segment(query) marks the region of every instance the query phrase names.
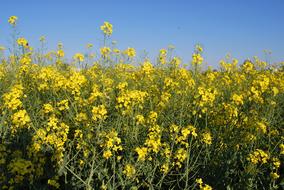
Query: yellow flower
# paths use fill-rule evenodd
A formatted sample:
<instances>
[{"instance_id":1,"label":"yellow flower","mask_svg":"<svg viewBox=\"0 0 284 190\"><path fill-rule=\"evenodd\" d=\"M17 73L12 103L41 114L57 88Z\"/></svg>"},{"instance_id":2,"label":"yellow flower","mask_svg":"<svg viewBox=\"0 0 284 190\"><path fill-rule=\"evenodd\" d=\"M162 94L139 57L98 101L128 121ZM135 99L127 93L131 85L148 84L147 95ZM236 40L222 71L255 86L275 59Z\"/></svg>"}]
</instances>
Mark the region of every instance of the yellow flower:
<instances>
[{"instance_id":1,"label":"yellow flower","mask_svg":"<svg viewBox=\"0 0 284 190\"><path fill-rule=\"evenodd\" d=\"M52 105L48 103L49 104L44 104L42 109L44 113L47 113L45 114L52 112L53 112L54 109Z\"/></svg>"},{"instance_id":2,"label":"yellow flower","mask_svg":"<svg viewBox=\"0 0 284 190\"><path fill-rule=\"evenodd\" d=\"M161 49L160 52L160 56L166 56L167 54L167 50L165 49Z\"/></svg>"},{"instance_id":3,"label":"yellow flower","mask_svg":"<svg viewBox=\"0 0 284 190\"><path fill-rule=\"evenodd\" d=\"M198 184L201 185L203 184L203 182L202 178L198 178L194 181Z\"/></svg>"},{"instance_id":4,"label":"yellow flower","mask_svg":"<svg viewBox=\"0 0 284 190\"><path fill-rule=\"evenodd\" d=\"M52 179L48 179L48 184L51 186L56 187L54 188L58 189L60 188L60 184L57 182L59 178L57 175L56 177L55 177Z\"/></svg>"},{"instance_id":5,"label":"yellow flower","mask_svg":"<svg viewBox=\"0 0 284 190\"><path fill-rule=\"evenodd\" d=\"M280 144L279 146L280 150L280 154L284 155L284 144Z\"/></svg>"},{"instance_id":6,"label":"yellow flower","mask_svg":"<svg viewBox=\"0 0 284 190\"><path fill-rule=\"evenodd\" d=\"M65 54L63 50L61 49L60 48L57 52L57 56L60 57L64 57Z\"/></svg>"},{"instance_id":7,"label":"yellow flower","mask_svg":"<svg viewBox=\"0 0 284 190\"><path fill-rule=\"evenodd\" d=\"M264 151L260 149L256 149L254 152L250 153L247 159L249 161L253 163L254 164L263 164L267 163L268 159L269 159L269 155Z\"/></svg>"},{"instance_id":8,"label":"yellow flower","mask_svg":"<svg viewBox=\"0 0 284 190\"><path fill-rule=\"evenodd\" d=\"M152 72L154 71L154 67L153 66L149 60L145 60L145 61L141 67L141 68L144 73L148 75Z\"/></svg>"},{"instance_id":9,"label":"yellow flower","mask_svg":"<svg viewBox=\"0 0 284 190\"><path fill-rule=\"evenodd\" d=\"M200 53L203 52L203 49L201 45L199 44L198 43L195 47L195 50Z\"/></svg>"},{"instance_id":10,"label":"yellow flower","mask_svg":"<svg viewBox=\"0 0 284 190\"><path fill-rule=\"evenodd\" d=\"M198 53L194 53L192 56L192 64L194 65L198 65L202 64L203 60L203 56L202 58L201 55Z\"/></svg>"},{"instance_id":11,"label":"yellow flower","mask_svg":"<svg viewBox=\"0 0 284 190\"><path fill-rule=\"evenodd\" d=\"M69 105L68 100L63 100L57 103L58 108L60 111L67 110L69 109Z\"/></svg>"},{"instance_id":12,"label":"yellow flower","mask_svg":"<svg viewBox=\"0 0 284 190\"><path fill-rule=\"evenodd\" d=\"M182 60L178 57L174 57L171 61L171 64L175 66L176 66L180 65L181 61Z\"/></svg>"},{"instance_id":13,"label":"yellow flower","mask_svg":"<svg viewBox=\"0 0 284 190\"><path fill-rule=\"evenodd\" d=\"M146 158L148 150L146 147L141 147L143 148L138 147L134 150L137 152L138 156L138 161L144 161Z\"/></svg>"},{"instance_id":14,"label":"yellow flower","mask_svg":"<svg viewBox=\"0 0 284 190\"><path fill-rule=\"evenodd\" d=\"M31 121L29 116L27 112L25 111L27 110L19 110L19 111L13 114L12 117L12 123L17 126L20 127L22 127L29 123Z\"/></svg>"},{"instance_id":15,"label":"yellow flower","mask_svg":"<svg viewBox=\"0 0 284 190\"><path fill-rule=\"evenodd\" d=\"M169 164L164 164L162 165L160 170L162 171L160 172L166 173L164 174L168 173L169 169Z\"/></svg>"},{"instance_id":16,"label":"yellow flower","mask_svg":"<svg viewBox=\"0 0 284 190\"><path fill-rule=\"evenodd\" d=\"M187 152L187 150L183 148L179 148L176 152L175 156L176 162L175 160L175 165L179 168L183 167L182 166L182 164L186 159L188 155Z\"/></svg>"},{"instance_id":17,"label":"yellow flower","mask_svg":"<svg viewBox=\"0 0 284 190\"><path fill-rule=\"evenodd\" d=\"M103 57L106 57L110 54L111 50L109 47L102 47L101 49L100 47L100 52Z\"/></svg>"},{"instance_id":18,"label":"yellow flower","mask_svg":"<svg viewBox=\"0 0 284 190\"><path fill-rule=\"evenodd\" d=\"M272 90L275 97L279 92L279 89L277 87L273 87Z\"/></svg>"},{"instance_id":19,"label":"yellow flower","mask_svg":"<svg viewBox=\"0 0 284 190\"><path fill-rule=\"evenodd\" d=\"M125 53L128 57L132 58L130 57L135 57L136 53L135 49L133 48L128 48L124 51L124 55Z\"/></svg>"},{"instance_id":20,"label":"yellow flower","mask_svg":"<svg viewBox=\"0 0 284 190\"><path fill-rule=\"evenodd\" d=\"M151 111L150 111L149 115L148 118L149 116L148 122L151 123L155 123L157 120L158 116L157 112Z\"/></svg>"},{"instance_id":21,"label":"yellow flower","mask_svg":"<svg viewBox=\"0 0 284 190\"><path fill-rule=\"evenodd\" d=\"M204 184L202 179L200 178L196 179L195 181L198 185L200 189L201 190L212 190L212 187L206 184Z\"/></svg>"},{"instance_id":22,"label":"yellow flower","mask_svg":"<svg viewBox=\"0 0 284 190\"><path fill-rule=\"evenodd\" d=\"M85 61L84 60L84 55L80 53L76 53L73 58L78 61L81 62Z\"/></svg>"},{"instance_id":23,"label":"yellow flower","mask_svg":"<svg viewBox=\"0 0 284 190\"><path fill-rule=\"evenodd\" d=\"M278 158L274 158L272 159L273 167L274 169L278 169L280 167L281 163L279 159Z\"/></svg>"},{"instance_id":24,"label":"yellow flower","mask_svg":"<svg viewBox=\"0 0 284 190\"><path fill-rule=\"evenodd\" d=\"M262 122L257 122L257 127L264 135L267 131L267 126Z\"/></svg>"},{"instance_id":25,"label":"yellow flower","mask_svg":"<svg viewBox=\"0 0 284 190\"><path fill-rule=\"evenodd\" d=\"M104 23L100 28L106 36L110 36L111 35L113 31L113 27L112 24L111 24L108 22L104 22Z\"/></svg>"},{"instance_id":26,"label":"yellow flower","mask_svg":"<svg viewBox=\"0 0 284 190\"><path fill-rule=\"evenodd\" d=\"M113 128L111 131L107 133L103 132L99 135L102 136L103 136L104 140L103 141L100 145L101 147L105 148L104 152L103 153L103 157L107 159L108 159L114 154L119 151L123 150L122 146L121 145L121 140L118 136L118 134Z\"/></svg>"},{"instance_id":27,"label":"yellow flower","mask_svg":"<svg viewBox=\"0 0 284 190\"><path fill-rule=\"evenodd\" d=\"M18 17L16 16L10 16L8 20L9 23L13 26L15 26L18 19Z\"/></svg>"},{"instance_id":28,"label":"yellow flower","mask_svg":"<svg viewBox=\"0 0 284 190\"><path fill-rule=\"evenodd\" d=\"M202 134L202 140L205 144L209 145L212 144L212 137L210 132L206 132Z\"/></svg>"},{"instance_id":29,"label":"yellow flower","mask_svg":"<svg viewBox=\"0 0 284 190\"><path fill-rule=\"evenodd\" d=\"M22 85L20 84L17 85L14 85L10 91L10 92L4 94L3 97L4 102L4 106L8 108L8 109L15 110L23 105L20 99L23 94L23 89L24 89Z\"/></svg>"},{"instance_id":30,"label":"yellow flower","mask_svg":"<svg viewBox=\"0 0 284 190\"><path fill-rule=\"evenodd\" d=\"M168 50L162 49L160 51L159 57L159 61L161 64L165 64L166 63L167 51Z\"/></svg>"},{"instance_id":31,"label":"yellow flower","mask_svg":"<svg viewBox=\"0 0 284 190\"><path fill-rule=\"evenodd\" d=\"M203 190L212 190L212 187L206 184L204 186L199 189Z\"/></svg>"},{"instance_id":32,"label":"yellow flower","mask_svg":"<svg viewBox=\"0 0 284 190\"><path fill-rule=\"evenodd\" d=\"M243 96L241 95L233 94L232 98L231 98L234 102L236 105L243 105L244 101L243 103Z\"/></svg>"},{"instance_id":33,"label":"yellow flower","mask_svg":"<svg viewBox=\"0 0 284 190\"><path fill-rule=\"evenodd\" d=\"M81 112L77 114L76 115L75 119L77 122L81 122L89 120L88 119L87 114Z\"/></svg>"},{"instance_id":34,"label":"yellow flower","mask_svg":"<svg viewBox=\"0 0 284 190\"><path fill-rule=\"evenodd\" d=\"M143 115L138 115L135 117L136 123L137 125L142 124L146 123L145 122L145 119Z\"/></svg>"},{"instance_id":35,"label":"yellow flower","mask_svg":"<svg viewBox=\"0 0 284 190\"><path fill-rule=\"evenodd\" d=\"M107 117L107 111L104 105L100 105L98 106L94 106L92 110L92 119L95 121L101 120L105 120Z\"/></svg>"},{"instance_id":36,"label":"yellow flower","mask_svg":"<svg viewBox=\"0 0 284 190\"><path fill-rule=\"evenodd\" d=\"M270 177L274 180L278 179L280 176L280 175L275 172L271 172L270 175Z\"/></svg>"},{"instance_id":37,"label":"yellow flower","mask_svg":"<svg viewBox=\"0 0 284 190\"><path fill-rule=\"evenodd\" d=\"M74 138L78 138L82 139L83 137L83 135L82 130L78 129L76 129L74 133Z\"/></svg>"},{"instance_id":38,"label":"yellow flower","mask_svg":"<svg viewBox=\"0 0 284 190\"><path fill-rule=\"evenodd\" d=\"M17 44L20 46L27 48L29 47L28 41L24 38L18 38L17 40Z\"/></svg>"},{"instance_id":39,"label":"yellow flower","mask_svg":"<svg viewBox=\"0 0 284 190\"><path fill-rule=\"evenodd\" d=\"M123 171L123 175L124 174L129 178L133 178L136 172L135 167L133 165L129 164L128 164L126 165L125 166Z\"/></svg>"},{"instance_id":40,"label":"yellow flower","mask_svg":"<svg viewBox=\"0 0 284 190\"><path fill-rule=\"evenodd\" d=\"M109 150L105 150L103 153L103 157L107 159L108 159L112 156L112 152Z\"/></svg>"}]
</instances>

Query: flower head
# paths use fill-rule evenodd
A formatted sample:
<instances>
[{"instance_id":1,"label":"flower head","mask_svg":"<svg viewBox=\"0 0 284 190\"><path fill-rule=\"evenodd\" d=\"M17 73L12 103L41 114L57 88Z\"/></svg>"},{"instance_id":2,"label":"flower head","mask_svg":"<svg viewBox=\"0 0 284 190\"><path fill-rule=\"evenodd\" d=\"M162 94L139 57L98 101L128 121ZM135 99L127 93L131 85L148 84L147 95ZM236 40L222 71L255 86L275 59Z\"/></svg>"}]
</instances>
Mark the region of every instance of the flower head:
<instances>
[{"instance_id":1,"label":"flower head","mask_svg":"<svg viewBox=\"0 0 284 190\"><path fill-rule=\"evenodd\" d=\"M73 58L76 60L81 62L84 61L84 55L80 53L76 53Z\"/></svg>"},{"instance_id":2,"label":"flower head","mask_svg":"<svg viewBox=\"0 0 284 190\"><path fill-rule=\"evenodd\" d=\"M130 57L135 57L136 53L135 49L133 48L128 48L124 51L124 55L125 53L128 57L132 58Z\"/></svg>"},{"instance_id":3,"label":"flower head","mask_svg":"<svg viewBox=\"0 0 284 190\"><path fill-rule=\"evenodd\" d=\"M131 178L135 175L136 171L134 166L130 164L126 164L128 165L125 165L123 172L128 178Z\"/></svg>"},{"instance_id":4,"label":"flower head","mask_svg":"<svg viewBox=\"0 0 284 190\"><path fill-rule=\"evenodd\" d=\"M108 47L102 47L101 49L100 47L100 52L103 57L107 57L111 51L112 50Z\"/></svg>"},{"instance_id":5,"label":"flower head","mask_svg":"<svg viewBox=\"0 0 284 190\"><path fill-rule=\"evenodd\" d=\"M25 47L23 48L28 48L29 46L28 41L24 38L22 37L17 39L17 44L20 46Z\"/></svg>"},{"instance_id":6,"label":"flower head","mask_svg":"<svg viewBox=\"0 0 284 190\"><path fill-rule=\"evenodd\" d=\"M198 43L195 47L195 51L201 53L203 52L203 49L201 45L199 44Z\"/></svg>"},{"instance_id":7,"label":"flower head","mask_svg":"<svg viewBox=\"0 0 284 190\"><path fill-rule=\"evenodd\" d=\"M63 50L61 49L60 48L57 52L57 56L60 57L64 57L65 54Z\"/></svg>"},{"instance_id":8,"label":"flower head","mask_svg":"<svg viewBox=\"0 0 284 190\"><path fill-rule=\"evenodd\" d=\"M110 36L111 35L113 31L113 27L112 24L111 24L108 22L104 22L104 23L100 28L103 32L105 35Z\"/></svg>"},{"instance_id":9,"label":"flower head","mask_svg":"<svg viewBox=\"0 0 284 190\"><path fill-rule=\"evenodd\" d=\"M194 53L192 56L192 64L194 65L198 65L202 64L203 60L203 57L198 53Z\"/></svg>"},{"instance_id":10,"label":"flower head","mask_svg":"<svg viewBox=\"0 0 284 190\"><path fill-rule=\"evenodd\" d=\"M13 26L15 26L18 19L18 17L16 16L10 16L8 20L9 23Z\"/></svg>"}]
</instances>

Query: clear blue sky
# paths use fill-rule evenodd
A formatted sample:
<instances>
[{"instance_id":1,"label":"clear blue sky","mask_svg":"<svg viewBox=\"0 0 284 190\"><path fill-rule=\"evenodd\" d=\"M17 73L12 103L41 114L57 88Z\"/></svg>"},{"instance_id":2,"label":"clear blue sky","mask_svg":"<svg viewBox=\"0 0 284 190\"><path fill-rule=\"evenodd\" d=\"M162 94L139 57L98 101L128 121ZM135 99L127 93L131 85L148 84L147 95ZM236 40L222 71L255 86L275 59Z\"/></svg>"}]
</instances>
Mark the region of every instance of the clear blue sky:
<instances>
[{"instance_id":1,"label":"clear blue sky","mask_svg":"<svg viewBox=\"0 0 284 190\"><path fill-rule=\"evenodd\" d=\"M19 17L19 28L21 35L27 38L32 46L39 46L38 38L42 35L46 36L49 49L55 49L58 41L62 42L69 57L78 52L84 52L86 43L93 43L95 49L102 45L102 35L99 28L105 20L113 24L114 28L112 39L118 41L118 47L122 49L129 47L137 48L137 53L141 55L144 49L152 56L156 55L160 49L172 44L176 47L175 53L186 61L190 60L194 44L201 43L205 50L204 56L209 65L216 66L220 60L228 53L237 58L242 59L249 58L255 55L264 57L263 49L272 50L272 61L284 61L284 0L168 0L109 0L105 1L77 0L1 0L0 7L0 45L8 45L8 38L11 30L7 22L8 16L15 15Z\"/></svg>"}]
</instances>

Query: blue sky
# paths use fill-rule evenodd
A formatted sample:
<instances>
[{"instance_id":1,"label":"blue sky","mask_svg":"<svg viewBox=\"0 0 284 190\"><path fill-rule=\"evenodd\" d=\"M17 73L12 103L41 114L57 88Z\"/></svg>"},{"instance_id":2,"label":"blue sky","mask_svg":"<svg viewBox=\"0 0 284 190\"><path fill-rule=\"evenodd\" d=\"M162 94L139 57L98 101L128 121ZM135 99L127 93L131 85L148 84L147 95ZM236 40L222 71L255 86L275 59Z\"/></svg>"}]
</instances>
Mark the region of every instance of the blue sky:
<instances>
[{"instance_id":1,"label":"blue sky","mask_svg":"<svg viewBox=\"0 0 284 190\"><path fill-rule=\"evenodd\" d=\"M32 46L39 46L38 38L42 35L46 35L49 49L55 49L58 42L62 42L67 55L71 57L74 53L85 51L85 44L90 43L94 44L94 51L102 45L103 36L99 28L105 20L111 22L114 28L112 39L118 42L118 47L122 49L133 46L141 56L145 49L151 58L158 54L159 49L164 48L171 44L176 47L175 54L181 57L185 62L189 61L193 50L194 44L199 43L204 46L204 57L208 65L217 66L220 59L224 58L228 52L234 57L242 60L256 55L264 59L263 50L267 49L272 51L271 61L284 61L284 0L278 0L164 0L110 0L106 1L70 0L25 0L1 0L0 11L0 44L8 46L11 30L7 22L8 16L15 15L19 17L19 23L18 28L22 36L26 37Z\"/></svg>"}]
</instances>

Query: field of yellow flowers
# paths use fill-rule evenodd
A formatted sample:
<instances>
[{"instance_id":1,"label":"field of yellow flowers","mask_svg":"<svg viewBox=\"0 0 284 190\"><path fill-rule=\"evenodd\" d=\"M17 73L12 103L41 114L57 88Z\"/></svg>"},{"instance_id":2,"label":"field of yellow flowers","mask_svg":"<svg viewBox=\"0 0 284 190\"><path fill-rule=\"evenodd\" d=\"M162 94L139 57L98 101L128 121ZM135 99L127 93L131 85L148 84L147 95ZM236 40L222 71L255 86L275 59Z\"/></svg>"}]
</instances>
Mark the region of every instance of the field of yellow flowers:
<instances>
[{"instance_id":1,"label":"field of yellow flowers","mask_svg":"<svg viewBox=\"0 0 284 190\"><path fill-rule=\"evenodd\" d=\"M181 59L170 55L171 49L161 49L156 62L151 62L147 59L137 62L135 49L131 48L122 51L107 45L113 30L112 25L106 21L100 28L104 36L105 46L100 48L98 55L89 52L84 54L76 53L71 61L65 62L63 44L58 44L57 50L48 52L35 51L24 37L15 37L13 47L8 56L4 56L5 47L0 48L0 189L16 190L21 189L83 189L90 190L103 189L200 189L204 190L217 189L284 189L284 69L283 64L270 65L256 57L241 64L235 59L220 61L220 70L201 70L203 61L202 54L203 50L200 44L196 46L189 66L182 63ZM16 32L18 18L13 16L7 20ZM40 37L41 44L45 44L45 37ZM88 44L86 48L91 49L92 44Z\"/></svg>"}]
</instances>

